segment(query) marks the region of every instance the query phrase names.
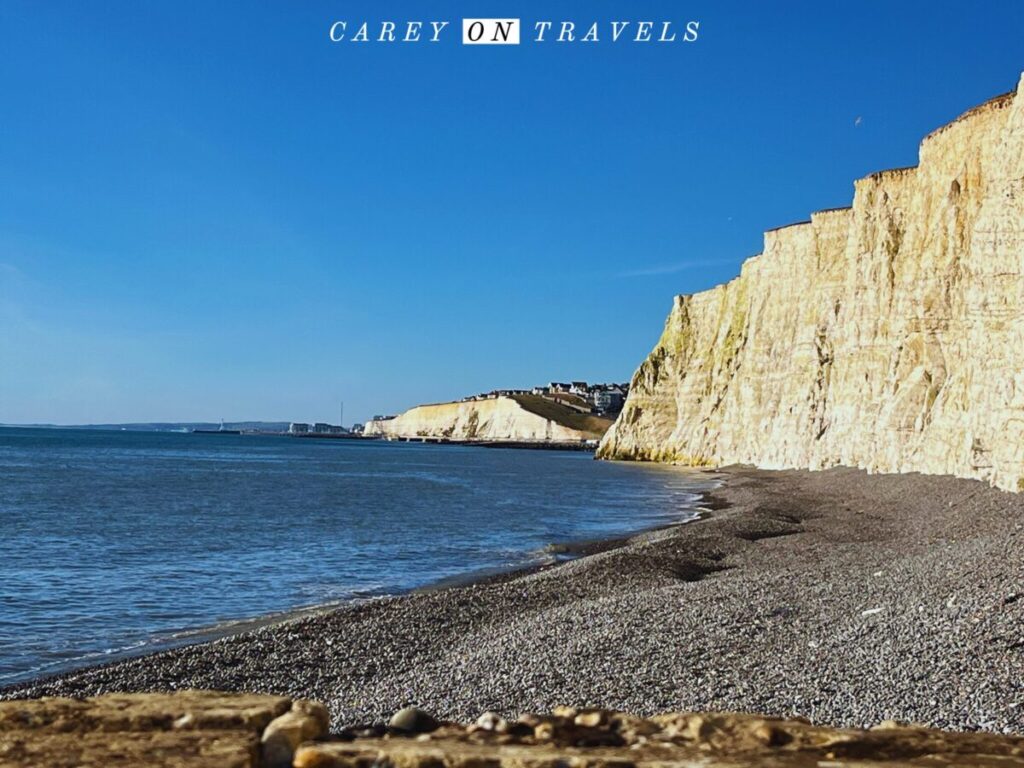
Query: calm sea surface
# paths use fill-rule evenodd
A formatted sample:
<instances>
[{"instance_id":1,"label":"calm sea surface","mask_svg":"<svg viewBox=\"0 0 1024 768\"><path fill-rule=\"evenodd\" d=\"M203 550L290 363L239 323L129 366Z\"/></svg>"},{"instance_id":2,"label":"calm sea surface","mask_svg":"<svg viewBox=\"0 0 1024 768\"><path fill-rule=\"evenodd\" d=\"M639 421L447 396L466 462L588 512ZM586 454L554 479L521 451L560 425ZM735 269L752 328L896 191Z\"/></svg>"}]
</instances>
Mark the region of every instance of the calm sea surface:
<instances>
[{"instance_id":1,"label":"calm sea surface","mask_svg":"<svg viewBox=\"0 0 1024 768\"><path fill-rule=\"evenodd\" d=\"M610 536L693 517L699 492L711 486L707 476L672 468L599 462L582 453L290 438L71 430L0 429L0 685L194 638L197 630L302 607L395 593L467 572L543 562L548 544Z\"/></svg>"}]
</instances>

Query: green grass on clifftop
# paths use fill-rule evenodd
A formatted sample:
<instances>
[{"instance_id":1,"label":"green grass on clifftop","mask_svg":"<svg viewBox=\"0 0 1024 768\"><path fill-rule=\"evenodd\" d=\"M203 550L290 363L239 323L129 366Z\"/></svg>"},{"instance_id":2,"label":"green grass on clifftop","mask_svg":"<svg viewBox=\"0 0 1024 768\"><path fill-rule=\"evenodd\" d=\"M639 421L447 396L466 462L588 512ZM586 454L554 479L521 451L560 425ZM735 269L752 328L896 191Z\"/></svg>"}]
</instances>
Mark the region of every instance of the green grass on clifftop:
<instances>
[{"instance_id":1,"label":"green grass on clifftop","mask_svg":"<svg viewBox=\"0 0 1024 768\"><path fill-rule=\"evenodd\" d=\"M513 395L512 398L528 411L566 427L587 433L590 438L601 438L614 421L608 418L581 413L571 408L559 404L538 395Z\"/></svg>"}]
</instances>

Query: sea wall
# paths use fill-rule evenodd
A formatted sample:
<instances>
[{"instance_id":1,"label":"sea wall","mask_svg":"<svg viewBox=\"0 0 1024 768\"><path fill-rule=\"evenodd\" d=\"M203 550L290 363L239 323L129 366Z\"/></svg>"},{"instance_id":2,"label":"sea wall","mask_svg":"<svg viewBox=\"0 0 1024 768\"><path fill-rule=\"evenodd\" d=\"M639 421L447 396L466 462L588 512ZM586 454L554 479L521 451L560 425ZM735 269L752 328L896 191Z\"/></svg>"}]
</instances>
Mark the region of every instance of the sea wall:
<instances>
[{"instance_id":1,"label":"sea wall","mask_svg":"<svg viewBox=\"0 0 1024 768\"><path fill-rule=\"evenodd\" d=\"M368 422L365 428L365 435L395 438L441 438L453 440L510 441L576 441L600 437L591 431L576 429L528 410L512 397L497 397L492 399L423 405L412 408L393 419Z\"/></svg>"},{"instance_id":2,"label":"sea wall","mask_svg":"<svg viewBox=\"0 0 1024 768\"><path fill-rule=\"evenodd\" d=\"M1005 489L1024 490L1024 93L1019 90L991 100L923 139L917 167L875 173L856 182L852 208L814 213L809 221L765 233L763 252L745 262L737 279L705 292L677 297L657 345L635 373L624 411L602 441L598 455L604 458L669 461L695 465L752 464L767 468L818 468L849 464L873 471L941 473L983 479Z\"/></svg>"}]
</instances>

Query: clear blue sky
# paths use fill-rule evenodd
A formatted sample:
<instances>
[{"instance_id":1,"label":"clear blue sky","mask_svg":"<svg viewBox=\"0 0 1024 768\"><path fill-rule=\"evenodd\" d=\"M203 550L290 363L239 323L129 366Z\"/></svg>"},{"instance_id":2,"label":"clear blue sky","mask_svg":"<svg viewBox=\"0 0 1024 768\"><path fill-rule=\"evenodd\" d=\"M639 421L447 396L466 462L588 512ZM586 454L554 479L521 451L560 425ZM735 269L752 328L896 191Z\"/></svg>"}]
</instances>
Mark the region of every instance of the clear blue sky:
<instances>
[{"instance_id":1,"label":"clear blue sky","mask_svg":"<svg viewBox=\"0 0 1024 768\"><path fill-rule=\"evenodd\" d=\"M94 422L219 419L336 420L338 399L346 400L346 421L497 387L527 386L553 379L626 380L655 342L674 294L698 291L735 276L742 259L759 251L763 229L805 218L815 209L849 204L853 179L881 168L914 164L920 137L975 104L1014 87L1024 63L1024 2L659 2L648 0L526 3L509 0L390 2L50 2L5 0L0 10L0 422ZM438 45L331 44L327 33L332 20L460 19L464 16L517 16L525 20L700 20L698 43L463 47L454 35Z\"/></svg>"}]
</instances>

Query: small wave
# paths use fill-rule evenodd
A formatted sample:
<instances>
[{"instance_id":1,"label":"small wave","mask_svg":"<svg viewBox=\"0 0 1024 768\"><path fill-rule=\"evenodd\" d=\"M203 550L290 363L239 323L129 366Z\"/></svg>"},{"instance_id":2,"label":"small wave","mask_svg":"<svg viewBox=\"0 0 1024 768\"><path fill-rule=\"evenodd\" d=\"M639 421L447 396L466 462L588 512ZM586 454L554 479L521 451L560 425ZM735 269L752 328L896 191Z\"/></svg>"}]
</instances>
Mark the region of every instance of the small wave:
<instances>
[{"instance_id":1,"label":"small wave","mask_svg":"<svg viewBox=\"0 0 1024 768\"><path fill-rule=\"evenodd\" d=\"M149 642L145 640L139 640L124 645L76 654L72 653L62 658L42 663L14 672L0 674L0 680L11 682L16 682L23 679L27 680L44 674L55 673L81 666L86 666L99 660L111 660L111 657L118 657L131 654L147 646Z\"/></svg>"}]
</instances>

